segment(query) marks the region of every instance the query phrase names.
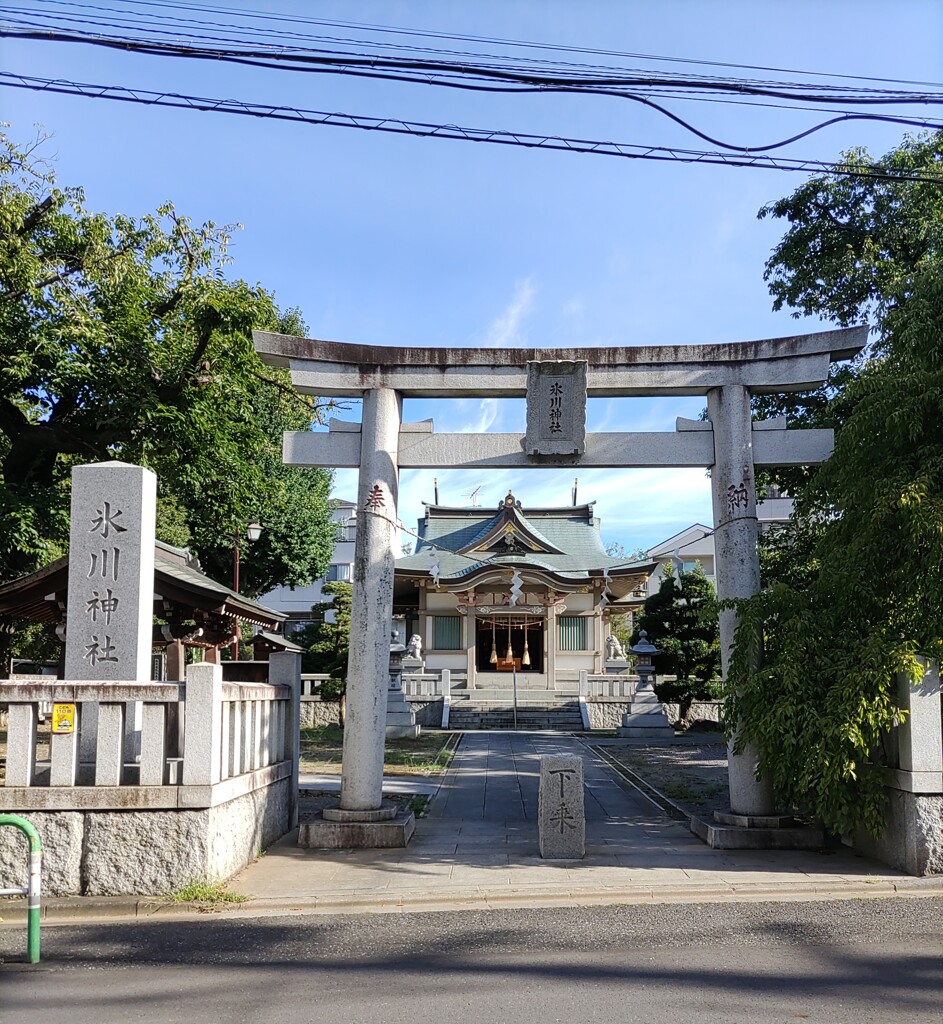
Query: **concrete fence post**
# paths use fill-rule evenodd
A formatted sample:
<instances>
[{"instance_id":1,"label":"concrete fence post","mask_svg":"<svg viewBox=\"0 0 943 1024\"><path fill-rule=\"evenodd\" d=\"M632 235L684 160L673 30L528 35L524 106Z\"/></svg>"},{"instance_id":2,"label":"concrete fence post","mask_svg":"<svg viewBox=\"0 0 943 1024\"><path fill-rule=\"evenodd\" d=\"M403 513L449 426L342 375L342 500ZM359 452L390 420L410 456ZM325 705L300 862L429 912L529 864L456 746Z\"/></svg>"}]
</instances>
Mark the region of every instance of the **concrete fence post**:
<instances>
[{"instance_id":1,"label":"concrete fence post","mask_svg":"<svg viewBox=\"0 0 943 1024\"><path fill-rule=\"evenodd\" d=\"M897 676L898 703L901 708L909 712L898 728L899 756L899 769L916 775L925 774L928 778L943 772L943 719L941 715L941 690L939 665L933 662L924 662L925 671L922 680L915 686L904 672Z\"/></svg>"},{"instance_id":2,"label":"concrete fence post","mask_svg":"<svg viewBox=\"0 0 943 1024\"><path fill-rule=\"evenodd\" d=\"M287 742L286 748L292 763L292 770L290 778L289 813L289 829L298 825L298 799L300 776L300 703L301 681L301 654L290 652L280 652L270 655L269 684L290 686L292 693L290 707L285 723Z\"/></svg>"},{"instance_id":3,"label":"concrete fence post","mask_svg":"<svg viewBox=\"0 0 943 1024\"><path fill-rule=\"evenodd\" d=\"M32 785L35 765L36 743L36 724L37 716L35 703L23 703L9 705L6 771L6 787L28 787Z\"/></svg>"},{"instance_id":4,"label":"concrete fence post","mask_svg":"<svg viewBox=\"0 0 943 1024\"><path fill-rule=\"evenodd\" d=\"M188 666L186 674L185 719L185 742L183 772L183 784L206 786L220 781L221 773L222 704L223 686L221 666L204 662Z\"/></svg>"}]
</instances>

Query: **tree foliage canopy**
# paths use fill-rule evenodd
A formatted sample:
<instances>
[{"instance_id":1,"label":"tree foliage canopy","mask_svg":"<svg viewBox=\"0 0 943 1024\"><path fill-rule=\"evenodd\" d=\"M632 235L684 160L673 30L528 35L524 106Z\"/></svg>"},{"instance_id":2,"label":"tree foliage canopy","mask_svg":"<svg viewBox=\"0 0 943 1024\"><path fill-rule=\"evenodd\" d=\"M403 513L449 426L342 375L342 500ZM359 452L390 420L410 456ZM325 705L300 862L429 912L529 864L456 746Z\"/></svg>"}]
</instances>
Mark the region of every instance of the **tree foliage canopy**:
<instances>
[{"instance_id":1,"label":"tree foliage canopy","mask_svg":"<svg viewBox=\"0 0 943 1024\"><path fill-rule=\"evenodd\" d=\"M832 831L841 832L864 826L877 834L883 822L883 774L879 757L885 735L899 722L893 677L900 671L918 679L921 658L943 656L943 249L943 174L937 186L908 182L856 184L817 178L775 207L795 224L778 250L774 295L807 310L821 310L846 323L872 313L878 318L880 344L839 395L844 412L833 455L798 493L796 530L776 536L765 567L768 584L759 596L736 604L742 619L729 674L728 723L740 729L740 740L756 742L781 804L816 814ZM943 135L920 142L909 140L883 160L888 165L939 169ZM837 253L839 225L851 222L844 260ZM765 644L762 665L757 669L754 654L757 635Z\"/></svg>"},{"instance_id":2,"label":"tree foliage canopy","mask_svg":"<svg viewBox=\"0 0 943 1024\"><path fill-rule=\"evenodd\" d=\"M321 619L296 632L293 637L294 641L304 648L306 652L302 655L304 671L327 673L336 678L346 677L349 647L352 598L352 584L344 581L325 582L321 593L330 599L315 606L311 610ZM327 621L327 615L330 611L333 621Z\"/></svg>"},{"instance_id":3,"label":"tree foliage canopy","mask_svg":"<svg viewBox=\"0 0 943 1024\"><path fill-rule=\"evenodd\" d=\"M662 682L655 688L659 700L679 703L679 718L685 719L693 701L707 699L714 695L710 684L719 674L720 667L718 621L713 606L715 596L713 586L698 564L691 572L680 571L676 577L672 568L667 567L658 590L646 599L638 621L638 632L646 631L649 641L662 651L652 659L657 675L675 675L677 682Z\"/></svg>"},{"instance_id":4,"label":"tree foliage canopy","mask_svg":"<svg viewBox=\"0 0 943 1024\"><path fill-rule=\"evenodd\" d=\"M304 584L319 575L330 556L333 530L327 499L329 474L283 467L280 456L282 430L306 430L320 413L316 404L295 394L284 372L264 366L252 348L252 327L294 330L301 324L296 311L280 314L269 292L225 276L230 229L208 223L197 227L167 204L152 214L136 217L88 212L80 188L60 188L40 156L42 140L24 150L0 135L0 581L13 578L61 555L68 544L69 471L77 463L117 459L148 466L159 476L159 528L170 542L189 541L209 573L226 582L231 576L234 532L253 518L264 526L263 538L244 555L243 590L258 594L278 584Z\"/></svg>"}]
</instances>

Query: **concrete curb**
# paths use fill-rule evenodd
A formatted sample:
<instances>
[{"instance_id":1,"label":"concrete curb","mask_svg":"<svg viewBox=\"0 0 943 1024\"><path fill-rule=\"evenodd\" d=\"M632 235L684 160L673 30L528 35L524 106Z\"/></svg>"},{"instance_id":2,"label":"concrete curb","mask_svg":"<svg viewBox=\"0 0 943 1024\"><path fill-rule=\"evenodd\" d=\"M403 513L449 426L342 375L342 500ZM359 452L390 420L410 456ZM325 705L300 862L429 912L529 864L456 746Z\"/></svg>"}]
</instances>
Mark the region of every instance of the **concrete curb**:
<instances>
[{"instance_id":1,"label":"concrete curb","mask_svg":"<svg viewBox=\"0 0 943 1024\"><path fill-rule=\"evenodd\" d=\"M284 914L328 914L418 912L657 903L770 902L799 902L859 899L938 897L943 894L943 877L925 878L877 879L872 882L772 884L768 883L690 884L574 887L569 889L537 884L532 886L444 888L436 891L420 890L327 893L316 897L251 898L240 904L203 905L196 903L174 903L154 897L72 897L46 900L42 907L42 923L49 926L99 921L160 920L201 917L211 913L231 919ZM26 917L25 902L4 900L0 902L0 928L25 926Z\"/></svg>"}]
</instances>

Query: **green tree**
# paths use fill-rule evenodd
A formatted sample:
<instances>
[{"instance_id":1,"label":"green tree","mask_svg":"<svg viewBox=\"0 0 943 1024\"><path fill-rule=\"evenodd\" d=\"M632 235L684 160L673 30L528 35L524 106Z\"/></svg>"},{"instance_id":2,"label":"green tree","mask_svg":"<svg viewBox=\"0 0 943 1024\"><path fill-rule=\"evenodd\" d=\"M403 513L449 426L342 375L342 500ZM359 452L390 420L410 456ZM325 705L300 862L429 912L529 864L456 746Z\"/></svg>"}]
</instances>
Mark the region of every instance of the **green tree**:
<instances>
[{"instance_id":1,"label":"green tree","mask_svg":"<svg viewBox=\"0 0 943 1024\"><path fill-rule=\"evenodd\" d=\"M937 258L943 247L943 190L937 181L906 181L894 174L938 172L943 164L943 131L918 137L906 137L902 144L876 161L862 148L843 153L838 164L847 170L875 166L890 176L836 174L813 176L790 195L761 208L758 217L782 219L788 227L767 262L764 275L773 296L773 310L792 309L794 316L811 315L842 325L867 324L873 332L873 352L881 354L888 340L887 315L908 298L913 288L913 275L925 260ZM786 415L791 426L840 429L852 410L852 393L846 390L872 353L868 352L850 362L833 364L825 384L811 391L784 395L753 396L753 409L760 418ZM763 474L762 480L775 479L794 493L814 475L815 469L796 467Z\"/></svg>"},{"instance_id":2,"label":"green tree","mask_svg":"<svg viewBox=\"0 0 943 1024\"><path fill-rule=\"evenodd\" d=\"M669 565L658 590L645 600L638 622L638 630L633 639L643 630L647 633L649 641L662 651L652 659L658 675L675 675L676 681L657 684L656 694L660 700L679 703L680 720L687 720L692 701L708 699L716 694L711 684L719 673L719 638L717 618L713 608L714 588L697 564L692 572L679 572L677 578Z\"/></svg>"},{"instance_id":3,"label":"green tree","mask_svg":"<svg viewBox=\"0 0 943 1024\"><path fill-rule=\"evenodd\" d=\"M62 554L67 546L70 472L76 463L119 459L151 467L159 477L161 534L173 543L190 542L208 571L223 581L230 579L234 530L254 518L266 529L246 564L246 591L257 594L279 584L306 584L321 574L331 553L332 532L327 473L282 467L280 457L282 430L307 430L322 412L318 404L293 392L286 372L264 366L252 348L250 329L298 324L297 310L281 315L268 291L225 277L230 229L207 224L197 228L168 204L141 218L87 212L80 188L60 188L40 156L42 138L25 150L0 137L0 581L28 572Z\"/></svg>"},{"instance_id":4,"label":"green tree","mask_svg":"<svg viewBox=\"0 0 943 1024\"><path fill-rule=\"evenodd\" d=\"M727 719L745 741L755 741L781 805L814 814L836 833L864 826L876 834L883 828L884 801L881 744L900 719L894 696L894 675L902 671L917 679L920 656L938 658L943 654L943 435L943 177L940 173L943 135L908 141L881 161L886 167L937 172L937 185L905 181L852 183L828 177L814 179L774 208L793 225L774 255L773 293L777 300L845 322L868 318L878 331L874 349L840 391L835 453L798 491L796 528L774 538L764 558L765 588L756 598L736 603L742 620L728 677ZM762 635L764 656L758 669L754 658L757 637Z\"/></svg>"},{"instance_id":5,"label":"green tree","mask_svg":"<svg viewBox=\"0 0 943 1024\"><path fill-rule=\"evenodd\" d=\"M349 644L352 598L352 584L341 581L333 581L323 584L322 593L332 599L313 606L312 611L321 620L299 630L293 637L294 641L304 648L303 661L304 671L311 672L329 673L333 678L342 679L346 676ZM334 621L327 621L326 612L332 612Z\"/></svg>"}]
</instances>

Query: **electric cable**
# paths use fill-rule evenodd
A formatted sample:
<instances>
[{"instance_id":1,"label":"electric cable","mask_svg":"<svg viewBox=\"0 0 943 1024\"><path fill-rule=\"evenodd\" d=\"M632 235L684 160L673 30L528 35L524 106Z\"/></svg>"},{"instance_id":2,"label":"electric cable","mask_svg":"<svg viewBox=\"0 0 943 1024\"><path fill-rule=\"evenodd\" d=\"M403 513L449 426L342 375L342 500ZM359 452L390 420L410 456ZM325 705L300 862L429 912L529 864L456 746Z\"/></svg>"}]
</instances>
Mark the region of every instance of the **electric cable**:
<instances>
[{"instance_id":1,"label":"electric cable","mask_svg":"<svg viewBox=\"0 0 943 1024\"><path fill-rule=\"evenodd\" d=\"M300 56L283 57L280 62L253 51L229 51L159 43L147 44L115 39L97 39L52 32L10 32L0 28L0 36L87 44L156 56L206 60L271 69L333 74L384 80L393 80L469 91L507 93L551 92L568 94L590 92L635 102L654 110L710 145L741 153L763 153L783 148L841 122L859 120L894 123L914 127L937 130L943 128L943 123L929 120L867 113L842 113L785 138L769 144L747 146L721 140L700 130L688 121L654 100L620 89L604 87L596 81L578 86L556 79L490 70L470 72L468 68L448 68L441 64L424 64L426 75L407 74L400 61L380 60L376 57ZM465 80L457 81L433 77L431 73L447 70L458 72ZM750 90L755 95L784 97L784 93L765 90ZM493 77L509 83L505 85L487 84ZM940 98L923 97L923 102L943 102ZM892 102L888 100L851 100L851 102ZM379 66L390 71L375 70Z\"/></svg>"},{"instance_id":2,"label":"electric cable","mask_svg":"<svg viewBox=\"0 0 943 1024\"><path fill-rule=\"evenodd\" d=\"M896 84L932 86L943 89L943 83L935 82L790 69L765 65L756 65L641 53L502 38L464 33L452 33L421 29L305 17L248 9L235 9L217 5L204 5L153 0L123 0L125 8L154 8L165 10L220 14L245 20L262 20L272 23L301 24L396 35L536 49L554 52L579 53L663 62L788 74ZM35 0L47 6L64 6L88 10L113 9L71 0ZM197 19L179 19L193 22ZM210 25L220 23L202 22Z\"/></svg>"},{"instance_id":3,"label":"electric cable","mask_svg":"<svg viewBox=\"0 0 943 1024\"><path fill-rule=\"evenodd\" d=\"M634 159L755 167L766 169L836 174L842 176L943 184L943 173L897 172L875 165L862 166L748 153L723 153L496 130L355 115L228 99L224 100L190 95L41 78L0 71L0 87L50 92L145 105L208 111L317 125L326 125L421 137L433 137L557 151L588 153Z\"/></svg>"}]
</instances>

